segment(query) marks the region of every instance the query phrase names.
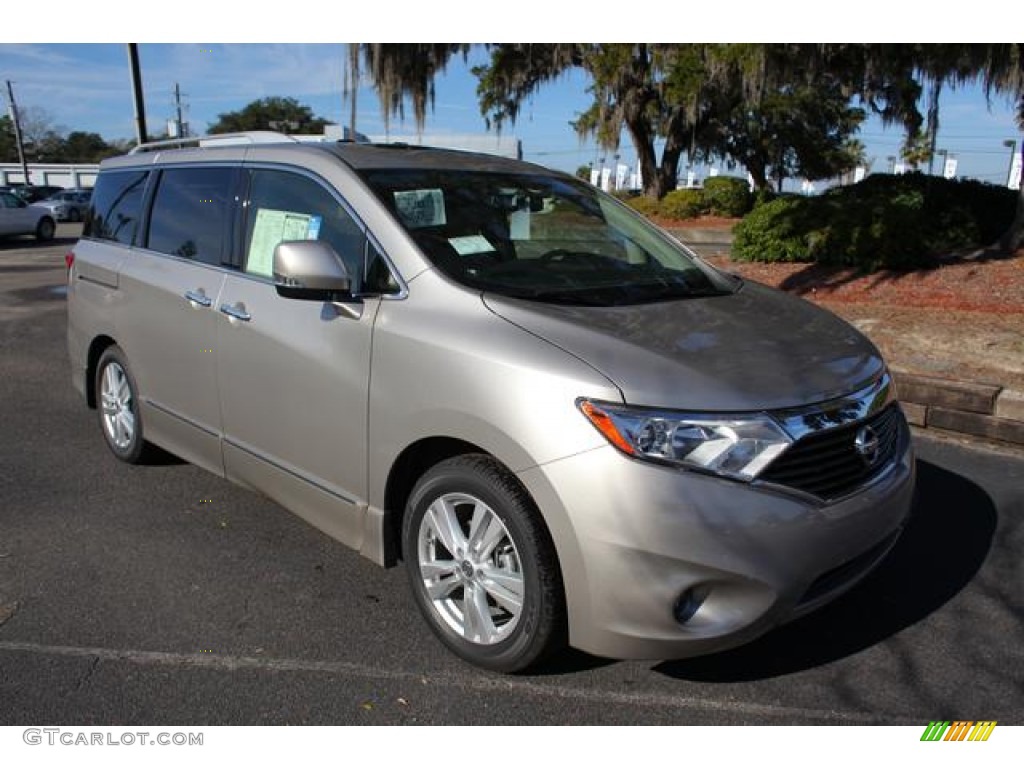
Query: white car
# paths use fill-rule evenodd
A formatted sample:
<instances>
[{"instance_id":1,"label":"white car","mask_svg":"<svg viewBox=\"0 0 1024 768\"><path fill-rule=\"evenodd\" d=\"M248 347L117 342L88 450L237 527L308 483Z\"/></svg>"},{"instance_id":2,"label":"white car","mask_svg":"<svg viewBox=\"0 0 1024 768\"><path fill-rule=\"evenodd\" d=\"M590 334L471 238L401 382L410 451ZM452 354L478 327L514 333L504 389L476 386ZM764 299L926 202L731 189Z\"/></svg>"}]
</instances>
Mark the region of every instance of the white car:
<instances>
[{"instance_id":1,"label":"white car","mask_svg":"<svg viewBox=\"0 0 1024 768\"><path fill-rule=\"evenodd\" d=\"M90 200L91 190L62 190L43 200L38 201L33 204L47 209L56 221L63 221L78 222L82 221Z\"/></svg>"},{"instance_id":2,"label":"white car","mask_svg":"<svg viewBox=\"0 0 1024 768\"><path fill-rule=\"evenodd\" d=\"M56 226L55 220L48 209L34 204L29 204L12 194L5 192L0 192L0 236L32 234L40 241L47 241L53 238Z\"/></svg>"}]
</instances>

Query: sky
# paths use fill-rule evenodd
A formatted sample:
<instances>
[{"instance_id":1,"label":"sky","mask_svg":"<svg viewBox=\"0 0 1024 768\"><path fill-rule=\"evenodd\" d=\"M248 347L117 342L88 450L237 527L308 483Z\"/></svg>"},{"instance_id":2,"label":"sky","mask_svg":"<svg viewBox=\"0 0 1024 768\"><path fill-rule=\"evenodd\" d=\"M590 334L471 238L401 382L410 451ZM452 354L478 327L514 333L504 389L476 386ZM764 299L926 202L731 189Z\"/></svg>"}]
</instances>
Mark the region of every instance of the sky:
<instances>
[{"instance_id":1,"label":"sky","mask_svg":"<svg viewBox=\"0 0 1024 768\"><path fill-rule=\"evenodd\" d=\"M174 113L174 87L180 85L186 118L194 133L203 133L220 113L237 110L253 100L269 96L290 96L311 107L316 115L347 125L349 111L342 98L345 49L344 43L249 43L235 39L239 30L227 27L219 32L224 43L143 43L139 46L149 132L159 132ZM113 42L80 42L91 38L87 31L60 43L5 41L0 30L0 80L10 80L21 108L42 108L61 129L95 132L107 139L128 139L135 135L126 45ZM1012 104L997 96L989 104L977 86L943 92L938 145L958 160L958 175L1004 184L1011 156L1004 140L1023 140L1014 123ZM503 129L521 140L525 159L571 172L581 165L613 163L613 153L600 150L590 141L580 142L569 122L588 105L586 77L577 72L543 88L523 109L516 124ZM428 115L425 133L483 133L487 130L476 101L476 80L468 70L487 55L477 47L466 63L457 57L436 83L435 109ZM864 123L858 137L865 143L871 172L886 172L890 166L888 158L898 155L903 133L898 128L884 129L876 119ZM358 94L358 130L369 135L384 134L384 120L376 95L365 85ZM390 134L415 133L415 124L393 117ZM635 165L636 152L624 135L619 161ZM722 173L741 175L743 170L723 168ZM706 175L708 169L700 167L697 174Z\"/></svg>"}]
</instances>

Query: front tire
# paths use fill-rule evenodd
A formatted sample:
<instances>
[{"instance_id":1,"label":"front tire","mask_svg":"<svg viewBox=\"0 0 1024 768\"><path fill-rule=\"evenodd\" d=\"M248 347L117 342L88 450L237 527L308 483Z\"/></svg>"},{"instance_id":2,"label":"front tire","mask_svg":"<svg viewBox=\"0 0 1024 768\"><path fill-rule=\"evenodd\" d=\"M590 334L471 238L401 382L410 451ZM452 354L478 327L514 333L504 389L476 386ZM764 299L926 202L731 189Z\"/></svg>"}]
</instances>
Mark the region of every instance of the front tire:
<instances>
[{"instance_id":1,"label":"front tire","mask_svg":"<svg viewBox=\"0 0 1024 768\"><path fill-rule=\"evenodd\" d=\"M501 672L518 672L534 665L565 644L565 605L561 576L553 544L529 496L512 474L490 456L467 455L445 460L425 473L412 492L403 522L404 559L415 601L435 634L453 653L478 666Z\"/></svg>"},{"instance_id":2,"label":"front tire","mask_svg":"<svg viewBox=\"0 0 1024 768\"><path fill-rule=\"evenodd\" d=\"M144 439L142 419L140 418L138 389L122 351L116 346L110 346L102 354L96 367L95 387L101 431L108 446L117 458L129 464L141 464L151 449Z\"/></svg>"}]
</instances>

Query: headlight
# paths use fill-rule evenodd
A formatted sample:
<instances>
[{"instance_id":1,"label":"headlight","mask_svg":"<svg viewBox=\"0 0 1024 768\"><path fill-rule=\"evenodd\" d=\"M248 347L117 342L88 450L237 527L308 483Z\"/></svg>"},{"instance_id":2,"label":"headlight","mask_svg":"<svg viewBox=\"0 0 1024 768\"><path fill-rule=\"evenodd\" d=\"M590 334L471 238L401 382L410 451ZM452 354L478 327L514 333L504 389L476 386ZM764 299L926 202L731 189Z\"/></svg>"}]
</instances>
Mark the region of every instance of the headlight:
<instances>
[{"instance_id":1,"label":"headlight","mask_svg":"<svg viewBox=\"0 0 1024 768\"><path fill-rule=\"evenodd\" d=\"M751 481L793 442L787 433L767 414L714 414L688 413L636 408L581 399L576 403L584 415L616 448L633 457L707 471L745 481Z\"/></svg>"}]
</instances>

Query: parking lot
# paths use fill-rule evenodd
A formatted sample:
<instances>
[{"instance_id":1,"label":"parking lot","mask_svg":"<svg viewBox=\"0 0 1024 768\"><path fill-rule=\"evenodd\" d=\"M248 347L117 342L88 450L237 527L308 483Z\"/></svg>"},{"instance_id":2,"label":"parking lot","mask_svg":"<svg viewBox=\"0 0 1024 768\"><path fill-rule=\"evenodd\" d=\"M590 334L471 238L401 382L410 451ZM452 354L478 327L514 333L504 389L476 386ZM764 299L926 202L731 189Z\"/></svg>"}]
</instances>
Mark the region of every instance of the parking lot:
<instances>
[{"instance_id":1,"label":"parking lot","mask_svg":"<svg viewBox=\"0 0 1024 768\"><path fill-rule=\"evenodd\" d=\"M381 570L274 504L193 467L169 459L157 465L130 467L118 463L104 446L95 418L72 390L65 344L64 256L78 227L61 224L54 242L41 247L28 238L0 243L0 724L61 723L268 724L923 724L936 719L998 720L1000 724L1024 724L1024 456L983 446L918 437L919 497L912 524L886 563L861 586L830 606L743 648L709 657L669 662L614 662L568 652L534 675L511 678L485 673L460 663L440 646L416 612L401 569Z\"/></svg>"}]
</instances>

